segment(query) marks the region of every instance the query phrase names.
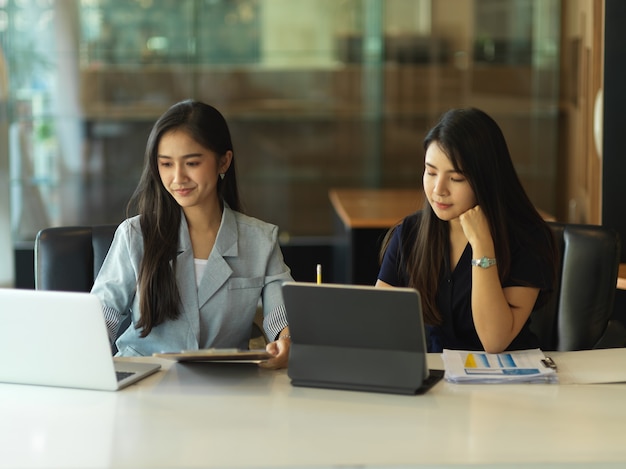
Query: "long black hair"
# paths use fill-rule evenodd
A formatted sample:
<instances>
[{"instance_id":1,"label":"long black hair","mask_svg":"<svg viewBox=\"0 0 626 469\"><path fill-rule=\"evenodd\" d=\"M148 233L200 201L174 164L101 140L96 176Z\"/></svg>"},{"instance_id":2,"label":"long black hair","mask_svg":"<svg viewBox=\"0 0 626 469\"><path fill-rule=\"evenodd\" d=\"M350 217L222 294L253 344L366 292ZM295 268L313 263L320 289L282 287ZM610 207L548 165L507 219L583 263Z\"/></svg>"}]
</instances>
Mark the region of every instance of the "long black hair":
<instances>
[{"instance_id":1,"label":"long black hair","mask_svg":"<svg viewBox=\"0 0 626 469\"><path fill-rule=\"evenodd\" d=\"M138 290L140 306L140 319L134 326L141 331L141 337L147 336L154 327L170 319L177 319L180 313L180 298L175 276L179 229L182 215L180 206L162 184L158 166L158 147L163 134L175 129L185 131L200 145L213 152L220 158L233 148L230 132L226 121L220 112L210 105L192 100L186 100L173 105L156 121L148 138L144 160L144 166L139 183L128 205L128 214L134 210L139 215L144 247L144 251L138 276ZM242 209L237 186L234 152L232 161L223 178L218 179L217 190L220 203L226 202L233 210L238 211Z\"/></svg>"}]
</instances>

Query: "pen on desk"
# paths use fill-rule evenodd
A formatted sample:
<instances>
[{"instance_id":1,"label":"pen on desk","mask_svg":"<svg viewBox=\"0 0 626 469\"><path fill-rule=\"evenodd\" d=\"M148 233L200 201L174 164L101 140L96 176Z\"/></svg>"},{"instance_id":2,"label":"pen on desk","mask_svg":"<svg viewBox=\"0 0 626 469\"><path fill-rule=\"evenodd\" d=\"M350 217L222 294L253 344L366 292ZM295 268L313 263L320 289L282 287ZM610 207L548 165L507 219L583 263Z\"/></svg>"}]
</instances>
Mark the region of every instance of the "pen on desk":
<instances>
[{"instance_id":1,"label":"pen on desk","mask_svg":"<svg viewBox=\"0 0 626 469\"><path fill-rule=\"evenodd\" d=\"M316 278L317 284L321 284L322 282L322 268L321 264L317 264L316 269Z\"/></svg>"}]
</instances>

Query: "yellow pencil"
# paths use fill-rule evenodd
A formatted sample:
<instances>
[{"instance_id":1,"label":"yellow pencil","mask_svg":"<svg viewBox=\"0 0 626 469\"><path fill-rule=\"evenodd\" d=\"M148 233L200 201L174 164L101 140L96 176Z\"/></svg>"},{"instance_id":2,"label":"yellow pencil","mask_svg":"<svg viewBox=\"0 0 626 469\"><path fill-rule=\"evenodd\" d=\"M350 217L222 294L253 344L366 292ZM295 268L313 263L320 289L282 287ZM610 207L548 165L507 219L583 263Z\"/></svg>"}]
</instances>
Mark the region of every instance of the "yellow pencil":
<instances>
[{"instance_id":1,"label":"yellow pencil","mask_svg":"<svg viewBox=\"0 0 626 469\"><path fill-rule=\"evenodd\" d=\"M316 269L317 284L321 284L322 282L322 268L321 264L317 264Z\"/></svg>"}]
</instances>

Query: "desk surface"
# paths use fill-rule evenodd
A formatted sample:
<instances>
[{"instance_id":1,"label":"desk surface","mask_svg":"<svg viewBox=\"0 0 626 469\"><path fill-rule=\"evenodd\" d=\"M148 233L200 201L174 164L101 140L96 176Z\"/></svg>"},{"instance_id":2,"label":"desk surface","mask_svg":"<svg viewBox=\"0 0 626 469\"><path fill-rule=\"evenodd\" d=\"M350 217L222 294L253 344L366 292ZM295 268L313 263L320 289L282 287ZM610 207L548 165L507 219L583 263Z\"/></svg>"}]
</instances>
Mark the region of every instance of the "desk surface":
<instances>
[{"instance_id":1,"label":"desk surface","mask_svg":"<svg viewBox=\"0 0 626 469\"><path fill-rule=\"evenodd\" d=\"M407 215L421 208L424 198L423 191L415 189L330 189L329 196L332 206L346 227L353 228L389 228L399 222Z\"/></svg>"},{"instance_id":2,"label":"desk surface","mask_svg":"<svg viewBox=\"0 0 626 469\"><path fill-rule=\"evenodd\" d=\"M179 364L160 359L164 370L120 392L108 392L0 384L0 467L128 467L139 468L162 467L290 467L327 468L340 466L384 468L429 466L514 467L573 467L618 467L626 461L626 384L592 385L522 384L510 385L456 385L441 381L425 395L410 396L292 387L285 371L262 370L253 365ZM428 358L432 368L441 367L440 355L432 355ZM625 366L626 355L620 353L614 365Z\"/></svg>"}]
</instances>

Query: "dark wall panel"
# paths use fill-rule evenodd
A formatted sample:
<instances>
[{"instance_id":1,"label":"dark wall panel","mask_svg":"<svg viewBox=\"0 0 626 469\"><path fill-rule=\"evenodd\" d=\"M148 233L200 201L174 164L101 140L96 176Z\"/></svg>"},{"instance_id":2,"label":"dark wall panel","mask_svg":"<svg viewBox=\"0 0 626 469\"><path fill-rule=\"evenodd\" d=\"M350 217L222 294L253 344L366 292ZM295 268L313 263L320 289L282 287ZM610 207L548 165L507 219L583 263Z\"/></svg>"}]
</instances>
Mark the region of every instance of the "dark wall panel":
<instances>
[{"instance_id":1,"label":"dark wall panel","mask_svg":"<svg viewBox=\"0 0 626 469\"><path fill-rule=\"evenodd\" d=\"M605 7L605 58L604 81L604 111L603 160L602 217L602 224L612 227L620 233L622 241L622 252L621 261L626 263L626 140L625 136L626 126L626 27L626 0L606 0Z\"/></svg>"}]
</instances>

